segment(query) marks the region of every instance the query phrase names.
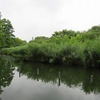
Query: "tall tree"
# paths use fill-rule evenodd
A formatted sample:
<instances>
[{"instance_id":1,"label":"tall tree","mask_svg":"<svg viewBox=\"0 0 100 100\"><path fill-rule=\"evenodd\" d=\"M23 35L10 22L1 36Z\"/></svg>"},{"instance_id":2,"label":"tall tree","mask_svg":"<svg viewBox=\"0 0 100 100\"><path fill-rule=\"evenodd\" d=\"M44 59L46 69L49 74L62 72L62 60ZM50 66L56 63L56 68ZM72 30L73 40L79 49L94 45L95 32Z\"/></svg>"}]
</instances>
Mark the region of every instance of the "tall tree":
<instances>
[{"instance_id":1,"label":"tall tree","mask_svg":"<svg viewBox=\"0 0 100 100\"><path fill-rule=\"evenodd\" d=\"M13 35L14 30L12 25L10 21L6 19L2 19L1 21L0 19L0 33L1 33L8 36L12 37L16 37Z\"/></svg>"},{"instance_id":2,"label":"tall tree","mask_svg":"<svg viewBox=\"0 0 100 100\"><path fill-rule=\"evenodd\" d=\"M13 27L10 21L6 19L2 19L1 21L0 19L0 48L6 47L10 47L12 43L12 38L14 38L15 37L13 33L14 31Z\"/></svg>"}]
</instances>

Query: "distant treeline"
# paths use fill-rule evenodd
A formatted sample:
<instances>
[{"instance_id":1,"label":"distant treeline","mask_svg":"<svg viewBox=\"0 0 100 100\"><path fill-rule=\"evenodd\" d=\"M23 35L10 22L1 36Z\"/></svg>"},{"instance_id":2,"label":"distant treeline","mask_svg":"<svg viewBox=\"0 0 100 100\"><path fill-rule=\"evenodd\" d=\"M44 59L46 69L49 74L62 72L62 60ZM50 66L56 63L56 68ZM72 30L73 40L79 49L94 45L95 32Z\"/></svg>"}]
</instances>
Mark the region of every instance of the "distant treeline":
<instances>
[{"instance_id":1,"label":"distant treeline","mask_svg":"<svg viewBox=\"0 0 100 100\"><path fill-rule=\"evenodd\" d=\"M54 33L50 38L42 36L36 38L25 45L17 46L18 47L5 48L0 51L3 54L11 55L20 59L27 61L41 62L48 63L58 64L69 65L79 65L87 67L99 67L100 65L100 26L93 26L92 28L86 31L81 32L77 31L78 32L71 30L67 30L67 29L57 32ZM15 42L11 42L12 45ZM10 37L12 37L11 35Z\"/></svg>"}]
</instances>

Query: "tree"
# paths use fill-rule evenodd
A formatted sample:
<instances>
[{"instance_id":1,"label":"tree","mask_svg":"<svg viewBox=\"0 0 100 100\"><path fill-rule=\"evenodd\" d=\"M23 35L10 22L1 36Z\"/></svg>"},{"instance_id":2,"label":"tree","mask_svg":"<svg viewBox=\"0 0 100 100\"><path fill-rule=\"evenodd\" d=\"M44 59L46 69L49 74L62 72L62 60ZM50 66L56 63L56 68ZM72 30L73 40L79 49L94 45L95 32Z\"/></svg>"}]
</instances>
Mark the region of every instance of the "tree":
<instances>
[{"instance_id":1,"label":"tree","mask_svg":"<svg viewBox=\"0 0 100 100\"><path fill-rule=\"evenodd\" d=\"M5 34L3 35L7 35L11 37L15 37L13 33L14 31L13 27L10 21L6 19L2 19L1 21L0 19L0 33Z\"/></svg>"},{"instance_id":2,"label":"tree","mask_svg":"<svg viewBox=\"0 0 100 100\"><path fill-rule=\"evenodd\" d=\"M13 27L10 21L6 19L2 19L1 21L0 19L0 48L6 47L10 47L12 43L12 38L14 38L15 37L13 33L14 31Z\"/></svg>"},{"instance_id":3,"label":"tree","mask_svg":"<svg viewBox=\"0 0 100 100\"><path fill-rule=\"evenodd\" d=\"M17 47L15 46L25 45L27 42L18 38L12 38L12 46Z\"/></svg>"},{"instance_id":4,"label":"tree","mask_svg":"<svg viewBox=\"0 0 100 100\"><path fill-rule=\"evenodd\" d=\"M75 32L71 30L61 30L63 31L56 32L51 36L56 37L62 37L66 35L70 38L74 36L76 36L76 32Z\"/></svg>"}]
</instances>

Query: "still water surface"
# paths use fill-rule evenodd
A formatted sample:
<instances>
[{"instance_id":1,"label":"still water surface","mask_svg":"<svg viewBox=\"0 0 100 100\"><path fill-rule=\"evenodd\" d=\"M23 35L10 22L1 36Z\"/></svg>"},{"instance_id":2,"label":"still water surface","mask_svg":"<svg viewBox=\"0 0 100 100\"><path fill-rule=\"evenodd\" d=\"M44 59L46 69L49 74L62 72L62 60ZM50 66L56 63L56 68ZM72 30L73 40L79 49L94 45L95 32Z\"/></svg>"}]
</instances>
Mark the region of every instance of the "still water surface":
<instances>
[{"instance_id":1,"label":"still water surface","mask_svg":"<svg viewBox=\"0 0 100 100\"><path fill-rule=\"evenodd\" d=\"M91 70L75 68L71 68L59 66L55 66L39 64L29 64L20 62L14 63L11 59L7 58L0 58L0 100L100 100L100 70L96 70L92 69Z\"/></svg>"}]
</instances>

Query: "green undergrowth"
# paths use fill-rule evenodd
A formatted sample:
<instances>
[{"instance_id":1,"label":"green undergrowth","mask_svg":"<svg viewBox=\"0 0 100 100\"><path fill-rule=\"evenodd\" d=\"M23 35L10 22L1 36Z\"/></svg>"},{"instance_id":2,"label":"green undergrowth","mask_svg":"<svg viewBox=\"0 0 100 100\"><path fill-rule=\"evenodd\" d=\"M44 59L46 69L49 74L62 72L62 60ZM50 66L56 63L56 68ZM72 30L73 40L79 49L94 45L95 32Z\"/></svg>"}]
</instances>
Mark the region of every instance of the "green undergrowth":
<instances>
[{"instance_id":1,"label":"green undergrowth","mask_svg":"<svg viewBox=\"0 0 100 100\"><path fill-rule=\"evenodd\" d=\"M90 29L90 30L82 32L76 32L69 30L65 30L57 32L54 32L56 33L51 36L53 37L48 38L40 37L36 39L31 41L25 45L24 46L20 46L9 48L3 48L0 52L1 54L10 55L17 58L21 60L27 61L40 62L51 63L56 64L73 65L79 65L87 67L99 67L100 65L100 26L95 26Z\"/></svg>"}]
</instances>

